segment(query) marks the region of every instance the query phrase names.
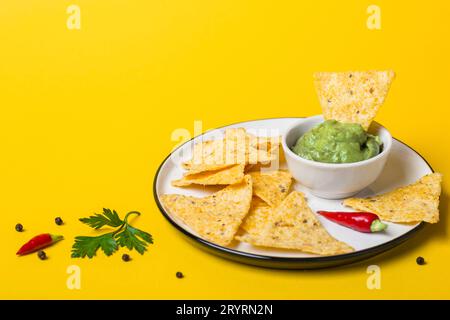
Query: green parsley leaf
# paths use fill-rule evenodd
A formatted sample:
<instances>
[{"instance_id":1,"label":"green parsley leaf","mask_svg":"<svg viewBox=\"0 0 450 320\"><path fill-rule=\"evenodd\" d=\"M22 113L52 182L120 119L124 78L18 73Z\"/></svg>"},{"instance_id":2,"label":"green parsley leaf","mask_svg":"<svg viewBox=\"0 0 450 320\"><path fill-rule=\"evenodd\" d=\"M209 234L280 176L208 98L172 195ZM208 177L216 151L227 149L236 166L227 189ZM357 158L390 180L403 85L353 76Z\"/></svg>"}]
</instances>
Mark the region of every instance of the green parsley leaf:
<instances>
[{"instance_id":1,"label":"green parsley leaf","mask_svg":"<svg viewBox=\"0 0 450 320\"><path fill-rule=\"evenodd\" d=\"M122 225L124 223L120 218L115 210L112 211L109 209L104 208L102 214L96 214L87 218L84 218L78 219L82 222L88 225L93 228L98 229L106 225L109 226L114 227L118 227Z\"/></svg>"},{"instance_id":2,"label":"green parsley leaf","mask_svg":"<svg viewBox=\"0 0 450 320\"><path fill-rule=\"evenodd\" d=\"M126 247L130 250L136 249L142 256L147 249L148 244L152 244L153 242L152 236L148 233L133 227L127 224L123 230L116 235L116 239L118 244L122 247Z\"/></svg>"},{"instance_id":3,"label":"green parsley leaf","mask_svg":"<svg viewBox=\"0 0 450 320\"><path fill-rule=\"evenodd\" d=\"M100 247L104 253L108 256L112 255L118 248L117 244L114 238L114 233L113 232L95 237L79 236L75 238L75 243L73 244L71 258L82 258L86 257L93 258L96 254L96 252Z\"/></svg>"},{"instance_id":4,"label":"green parsley leaf","mask_svg":"<svg viewBox=\"0 0 450 320\"><path fill-rule=\"evenodd\" d=\"M116 228L116 230L96 237L80 236L76 237L72 249L71 257L74 258L94 257L100 247L108 257L118 250L119 246L126 247L131 250L135 250L142 254L146 251L148 245L153 243L152 235L148 233L133 227L128 222L128 217L133 214L140 215L138 211L130 211L122 221L115 210L103 209L103 213L88 217L79 219L82 222L97 230L106 225Z\"/></svg>"}]
</instances>

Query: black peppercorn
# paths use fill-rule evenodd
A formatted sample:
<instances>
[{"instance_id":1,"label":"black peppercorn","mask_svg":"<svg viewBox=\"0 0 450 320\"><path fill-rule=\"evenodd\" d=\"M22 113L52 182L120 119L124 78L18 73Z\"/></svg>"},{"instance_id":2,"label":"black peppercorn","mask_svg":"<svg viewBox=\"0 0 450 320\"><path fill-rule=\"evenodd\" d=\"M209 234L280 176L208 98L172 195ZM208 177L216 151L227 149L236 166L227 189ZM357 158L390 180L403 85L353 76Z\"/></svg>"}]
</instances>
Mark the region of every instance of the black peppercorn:
<instances>
[{"instance_id":1,"label":"black peppercorn","mask_svg":"<svg viewBox=\"0 0 450 320\"><path fill-rule=\"evenodd\" d=\"M23 230L23 225L19 223L17 225L16 223L15 230L18 232L22 232Z\"/></svg>"},{"instance_id":2,"label":"black peppercorn","mask_svg":"<svg viewBox=\"0 0 450 320\"><path fill-rule=\"evenodd\" d=\"M419 265L424 265L425 263L425 259L422 257L420 256L416 258L416 263Z\"/></svg>"},{"instance_id":3,"label":"black peppercorn","mask_svg":"<svg viewBox=\"0 0 450 320\"><path fill-rule=\"evenodd\" d=\"M176 272L176 277L180 279L183 278L184 278L184 276L182 272Z\"/></svg>"},{"instance_id":4,"label":"black peppercorn","mask_svg":"<svg viewBox=\"0 0 450 320\"><path fill-rule=\"evenodd\" d=\"M126 262L130 261L131 259L129 255L127 254L123 254L122 256L122 260Z\"/></svg>"},{"instance_id":5,"label":"black peppercorn","mask_svg":"<svg viewBox=\"0 0 450 320\"><path fill-rule=\"evenodd\" d=\"M47 259L47 257L45 251L41 250L40 251L39 250L37 254L39 258L39 259L43 260Z\"/></svg>"},{"instance_id":6,"label":"black peppercorn","mask_svg":"<svg viewBox=\"0 0 450 320\"><path fill-rule=\"evenodd\" d=\"M55 223L58 225L62 225L63 223L63 219L62 221L61 217L56 217L55 219Z\"/></svg>"}]
</instances>

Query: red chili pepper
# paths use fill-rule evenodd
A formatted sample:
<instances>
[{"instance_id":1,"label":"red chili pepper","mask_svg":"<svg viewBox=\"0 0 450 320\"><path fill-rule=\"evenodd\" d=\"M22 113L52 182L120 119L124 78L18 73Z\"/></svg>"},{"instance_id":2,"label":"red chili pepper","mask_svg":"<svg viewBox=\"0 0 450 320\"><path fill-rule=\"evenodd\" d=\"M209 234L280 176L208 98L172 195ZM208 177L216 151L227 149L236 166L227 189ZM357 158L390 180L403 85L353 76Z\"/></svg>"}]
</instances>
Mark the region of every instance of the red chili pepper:
<instances>
[{"instance_id":1,"label":"red chili pepper","mask_svg":"<svg viewBox=\"0 0 450 320\"><path fill-rule=\"evenodd\" d=\"M20 256L23 255L31 253L51 245L58 241L62 240L64 236L58 235L54 235L47 233L43 234L41 234L34 237L22 246L16 254Z\"/></svg>"},{"instance_id":2,"label":"red chili pepper","mask_svg":"<svg viewBox=\"0 0 450 320\"><path fill-rule=\"evenodd\" d=\"M381 231L386 229L387 225L381 222L379 218L376 214L368 212L338 212L318 211L317 213L336 223L337 223L355 230L361 232L369 233Z\"/></svg>"}]
</instances>

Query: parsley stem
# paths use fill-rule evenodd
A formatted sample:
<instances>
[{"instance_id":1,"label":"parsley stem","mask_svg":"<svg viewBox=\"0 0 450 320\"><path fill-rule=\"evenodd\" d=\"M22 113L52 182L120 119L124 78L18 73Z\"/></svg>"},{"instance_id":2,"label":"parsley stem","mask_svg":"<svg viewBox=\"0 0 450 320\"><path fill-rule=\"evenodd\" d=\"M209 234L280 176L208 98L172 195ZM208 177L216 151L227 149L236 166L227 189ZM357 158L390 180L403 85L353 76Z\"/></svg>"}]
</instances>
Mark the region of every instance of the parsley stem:
<instances>
[{"instance_id":1,"label":"parsley stem","mask_svg":"<svg viewBox=\"0 0 450 320\"><path fill-rule=\"evenodd\" d=\"M124 226L128 225L128 220L127 222L129 215L133 214L137 214L139 217L141 213L137 211L131 211L127 213L123 221L124 221L120 227L115 231L113 233L113 237L122 230Z\"/></svg>"},{"instance_id":2,"label":"parsley stem","mask_svg":"<svg viewBox=\"0 0 450 320\"><path fill-rule=\"evenodd\" d=\"M129 215L133 214L137 214L139 217L141 213L137 211L131 211L127 213L124 219L125 224L128 224L127 220L129 216Z\"/></svg>"}]
</instances>

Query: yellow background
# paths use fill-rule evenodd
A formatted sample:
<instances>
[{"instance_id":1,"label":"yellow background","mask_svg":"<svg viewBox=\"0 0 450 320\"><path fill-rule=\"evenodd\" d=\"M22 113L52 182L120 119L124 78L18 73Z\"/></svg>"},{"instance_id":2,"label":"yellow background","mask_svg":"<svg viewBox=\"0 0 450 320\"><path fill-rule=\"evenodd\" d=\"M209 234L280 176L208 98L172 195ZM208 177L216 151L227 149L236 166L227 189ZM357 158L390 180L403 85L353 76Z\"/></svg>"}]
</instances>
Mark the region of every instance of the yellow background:
<instances>
[{"instance_id":1,"label":"yellow background","mask_svg":"<svg viewBox=\"0 0 450 320\"><path fill-rule=\"evenodd\" d=\"M59 1L51 0L4 1L0 5L0 129L1 147L0 298L360 298L450 298L448 214L448 197L445 192L450 187L449 100L449 30L450 2L442 0L414 1L360 0L344 1L146 0ZM444 174L444 192L441 203L441 222L427 228L417 237L389 253L352 266L318 271L280 271L241 265L212 256L192 246L160 214L152 198L152 182L156 169L175 144L169 137L175 128L193 129L193 120L203 120L204 130L244 120L273 117L314 115L321 112L310 77L314 71L381 69L393 68L398 73L385 104L377 117L392 133L422 154L436 170ZM139 210L144 214L133 223L153 234L155 243L143 257L132 251L133 262L123 263L119 253L107 258L101 253L93 260L70 259L70 250L74 236L94 234L76 219L101 211L102 207L114 208L123 214L129 210ZM41 262L34 254L19 258L14 255L20 245L34 235L43 232L62 233L67 239L46 250L49 260ZM368 290L366 268L371 264L380 265L382 273L382 290ZM382 30L368 30L366 9L371 4L380 5L382 15ZM71 263L82 267L81 290L68 290L66 269ZM66 8L73 2L81 7L81 30L68 30ZM419 255L425 256L428 266L417 266L414 259ZM24 224L26 231L20 234L14 231L16 222ZM53 223L54 216L61 216L66 223L60 227ZM187 276L181 280L175 277L175 271L181 271Z\"/></svg>"}]
</instances>

